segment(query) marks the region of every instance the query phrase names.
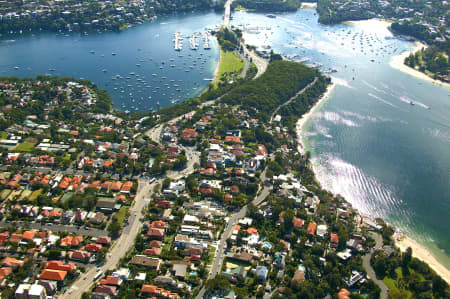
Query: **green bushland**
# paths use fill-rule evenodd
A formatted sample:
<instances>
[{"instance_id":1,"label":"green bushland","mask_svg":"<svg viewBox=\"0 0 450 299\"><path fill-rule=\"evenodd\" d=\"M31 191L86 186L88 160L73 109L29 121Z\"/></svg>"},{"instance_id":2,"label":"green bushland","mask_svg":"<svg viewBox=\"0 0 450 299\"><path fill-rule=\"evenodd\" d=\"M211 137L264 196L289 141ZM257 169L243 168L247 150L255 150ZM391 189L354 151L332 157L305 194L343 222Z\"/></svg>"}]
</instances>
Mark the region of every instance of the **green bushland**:
<instances>
[{"instance_id":1,"label":"green bushland","mask_svg":"<svg viewBox=\"0 0 450 299\"><path fill-rule=\"evenodd\" d=\"M244 109L248 110L251 115L259 118L266 122L275 108L287 101L300 90L313 81L318 74L317 71L302 64L286 61L281 61L277 60L270 63L265 73L255 80L248 81L234 89L223 97L223 102L233 105L239 105Z\"/></svg>"}]
</instances>

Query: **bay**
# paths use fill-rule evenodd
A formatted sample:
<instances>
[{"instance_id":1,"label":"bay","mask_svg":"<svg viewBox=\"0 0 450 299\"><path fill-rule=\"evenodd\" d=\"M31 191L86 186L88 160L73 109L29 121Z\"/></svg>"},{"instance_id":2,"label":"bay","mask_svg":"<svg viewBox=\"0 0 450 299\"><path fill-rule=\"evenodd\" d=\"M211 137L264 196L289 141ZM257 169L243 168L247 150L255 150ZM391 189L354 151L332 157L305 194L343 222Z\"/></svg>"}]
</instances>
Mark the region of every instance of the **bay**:
<instances>
[{"instance_id":1,"label":"bay","mask_svg":"<svg viewBox=\"0 0 450 299\"><path fill-rule=\"evenodd\" d=\"M326 102L319 107L306 124L302 134L307 150L311 151L314 169L322 186L336 194L341 194L366 216L382 217L430 249L439 261L450 269L450 235L448 231L450 224L450 89L416 78L392 68L389 64L392 57L412 48L414 44L395 38L383 22L374 20L330 26L318 24L315 10L303 9L293 13L277 14L275 19L261 14L237 11L233 16L233 25L242 27L246 32L244 36L247 43L267 51L273 50L295 60L300 60L328 72L336 85Z\"/></svg>"},{"instance_id":2,"label":"bay","mask_svg":"<svg viewBox=\"0 0 450 299\"><path fill-rule=\"evenodd\" d=\"M212 78L218 59L218 48L215 39L210 39L210 50L204 50L201 38L198 50L190 50L188 37L195 32L202 34L206 28L214 29L222 20L222 15L211 12L206 13L192 13L162 17L154 21L130 28L122 32L94 33L87 35L76 33L68 34L42 33L2 36L0 40L0 76L34 77L39 74L45 74L90 79L100 88L108 90L116 109L143 112L168 106L198 95L210 81L203 80ZM184 38L183 50L178 52L173 49L174 32L181 32Z\"/></svg>"}]
</instances>

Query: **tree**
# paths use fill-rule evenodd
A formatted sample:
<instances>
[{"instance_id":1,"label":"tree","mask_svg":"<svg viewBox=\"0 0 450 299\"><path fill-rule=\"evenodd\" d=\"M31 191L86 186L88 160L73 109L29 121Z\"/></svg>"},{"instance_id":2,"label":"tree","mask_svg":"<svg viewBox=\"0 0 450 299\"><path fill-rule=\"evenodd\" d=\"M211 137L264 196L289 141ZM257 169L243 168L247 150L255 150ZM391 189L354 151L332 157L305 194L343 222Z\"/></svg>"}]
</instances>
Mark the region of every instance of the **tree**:
<instances>
[{"instance_id":1,"label":"tree","mask_svg":"<svg viewBox=\"0 0 450 299\"><path fill-rule=\"evenodd\" d=\"M120 231L121 229L120 225L117 220L115 222L113 218L113 220L110 224L107 229L110 234L112 238L116 238L120 235Z\"/></svg>"},{"instance_id":2,"label":"tree","mask_svg":"<svg viewBox=\"0 0 450 299\"><path fill-rule=\"evenodd\" d=\"M412 251L411 247L408 247L404 253L402 255L402 266L404 267L408 267L409 263L411 262L412 256Z\"/></svg>"}]
</instances>

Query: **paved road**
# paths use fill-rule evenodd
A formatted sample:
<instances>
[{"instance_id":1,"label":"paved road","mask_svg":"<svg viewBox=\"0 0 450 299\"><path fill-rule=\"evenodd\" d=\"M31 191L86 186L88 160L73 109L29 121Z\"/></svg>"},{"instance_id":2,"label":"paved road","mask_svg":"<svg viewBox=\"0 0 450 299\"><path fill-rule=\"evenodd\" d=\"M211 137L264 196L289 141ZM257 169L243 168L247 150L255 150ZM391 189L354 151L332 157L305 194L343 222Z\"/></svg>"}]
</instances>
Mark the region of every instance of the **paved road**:
<instances>
[{"instance_id":1,"label":"paved road","mask_svg":"<svg viewBox=\"0 0 450 299\"><path fill-rule=\"evenodd\" d=\"M281 107L282 107L289 104L300 95L306 91L306 90L317 82L318 78L316 76L313 81L306 86L301 90L298 92L287 101L276 108L272 114L270 119L270 123L272 123L273 119L276 115Z\"/></svg>"},{"instance_id":2,"label":"paved road","mask_svg":"<svg viewBox=\"0 0 450 299\"><path fill-rule=\"evenodd\" d=\"M14 223L18 226L29 229L41 230L42 231L68 232L83 235L94 237L106 236L108 235L107 231L99 229L92 228L86 229L83 227L79 227L75 225L62 225L58 224L50 225L46 224L34 223L20 221L7 223L2 221L0 223L0 227L8 227L14 225Z\"/></svg>"},{"instance_id":3,"label":"paved road","mask_svg":"<svg viewBox=\"0 0 450 299\"><path fill-rule=\"evenodd\" d=\"M262 75L266 70L268 66L269 62L268 60L263 58L258 55L253 51L250 51L246 48L244 42L243 44L244 50L244 54L249 57L251 57L253 64L254 62L256 66L258 70L258 71L255 77L255 79Z\"/></svg>"},{"instance_id":4,"label":"paved road","mask_svg":"<svg viewBox=\"0 0 450 299\"><path fill-rule=\"evenodd\" d=\"M224 21L223 25L226 27L230 28L230 24L231 10L231 3L234 1L232 0L227 0L224 7L225 7L224 16Z\"/></svg>"},{"instance_id":5,"label":"paved road","mask_svg":"<svg viewBox=\"0 0 450 299\"><path fill-rule=\"evenodd\" d=\"M376 276L375 272L371 265L370 260L374 251L375 250L371 249L370 252L363 256L363 266L367 273L369 279L371 279L374 283L380 287L381 291L380 295L380 299L387 299L388 297L388 289L386 285L384 284L382 280L378 280ZM380 248L383 246L383 242L382 238L379 234L371 232L371 236L376 242L376 248Z\"/></svg>"},{"instance_id":6,"label":"paved road","mask_svg":"<svg viewBox=\"0 0 450 299\"><path fill-rule=\"evenodd\" d=\"M216 250L215 256L212 263L208 277L208 279L213 279L220 271L222 267L223 260L225 253L226 241L231 235L236 225L241 218L245 217L246 213L247 213L248 205L246 205L237 212L232 215L229 219L227 225L224 230L218 243ZM272 187L264 186L260 193L256 197L252 202L253 205L257 206L263 202L266 197L270 194ZM201 299L205 295L206 289L203 287L200 291L196 297L196 299ZM266 177L266 170L264 170L261 175L261 179L264 184Z\"/></svg>"},{"instance_id":7,"label":"paved road","mask_svg":"<svg viewBox=\"0 0 450 299\"><path fill-rule=\"evenodd\" d=\"M150 201L152 184L145 180L139 180L138 188L134 204L129 211L130 212L129 225L123 231L118 240L114 243L113 247L108 254L105 263L101 268L102 272L115 269L120 259L133 247L135 239L142 226L142 223L139 219L143 216L142 212L144 208L148 203ZM80 298L84 292L88 291L91 286L94 282L94 277L97 272L93 266L87 273L82 274L79 278L66 293L62 294L59 298L67 299Z\"/></svg>"}]
</instances>

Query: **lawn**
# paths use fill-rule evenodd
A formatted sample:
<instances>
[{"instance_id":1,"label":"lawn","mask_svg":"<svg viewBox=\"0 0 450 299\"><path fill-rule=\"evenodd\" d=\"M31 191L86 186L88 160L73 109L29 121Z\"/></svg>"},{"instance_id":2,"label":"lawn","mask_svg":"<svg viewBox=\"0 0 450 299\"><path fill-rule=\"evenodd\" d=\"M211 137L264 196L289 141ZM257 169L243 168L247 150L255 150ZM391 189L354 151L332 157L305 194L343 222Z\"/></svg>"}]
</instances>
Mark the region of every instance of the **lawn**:
<instances>
[{"instance_id":1,"label":"lawn","mask_svg":"<svg viewBox=\"0 0 450 299\"><path fill-rule=\"evenodd\" d=\"M27 199L33 192L30 190L24 190L19 199L19 201L21 201Z\"/></svg>"},{"instance_id":2,"label":"lawn","mask_svg":"<svg viewBox=\"0 0 450 299\"><path fill-rule=\"evenodd\" d=\"M212 264L213 260L215 255L216 247L212 246L209 246L209 251L210 249L209 255L209 259L208 264Z\"/></svg>"},{"instance_id":3,"label":"lawn","mask_svg":"<svg viewBox=\"0 0 450 299\"><path fill-rule=\"evenodd\" d=\"M4 190L0 193L0 199L3 200L7 198L11 192L11 190L6 189Z\"/></svg>"},{"instance_id":4,"label":"lawn","mask_svg":"<svg viewBox=\"0 0 450 299\"><path fill-rule=\"evenodd\" d=\"M35 143L25 142L18 144L15 149L16 151L25 152L30 152L34 149L35 145Z\"/></svg>"},{"instance_id":5,"label":"lawn","mask_svg":"<svg viewBox=\"0 0 450 299\"><path fill-rule=\"evenodd\" d=\"M122 225L127 214L129 209L130 208L126 206L122 206L118 212L117 212L115 216L119 224L122 226Z\"/></svg>"},{"instance_id":6,"label":"lawn","mask_svg":"<svg viewBox=\"0 0 450 299\"><path fill-rule=\"evenodd\" d=\"M7 199L8 201L12 201L21 194L22 190L15 190L11 192Z\"/></svg>"},{"instance_id":7,"label":"lawn","mask_svg":"<svg viewBox=\"0 0 450 299\"><path fill-rule=\"evenodd\" d=\"M33 201L37 199L37 198L43 191L43 189L39 189L34 191L33 192L29 198L29 201Z\"/></svg>"},{"instance_id":8,"label":"lawn","mask_svg":"<svg viewBox=\"0 0 450 299\"><path fill-rule=\"evenodd\" d=\"M243 69L245 65L244 61L242 60L236 52L226 52L221 49L221 54L219 69L218 78L222 78L223 75L227 73L240 73Z\"/></svg>"},{"instance_id":9,"label":"lawn","mask_svg":"<svg viewBox=\"0 0 450 299\"><path fill-rule=\"evenodd\" d=\"M0 132L0 139L7 139L8 138L8 134L5 132Z\"/></svg>"}]
</instances>

